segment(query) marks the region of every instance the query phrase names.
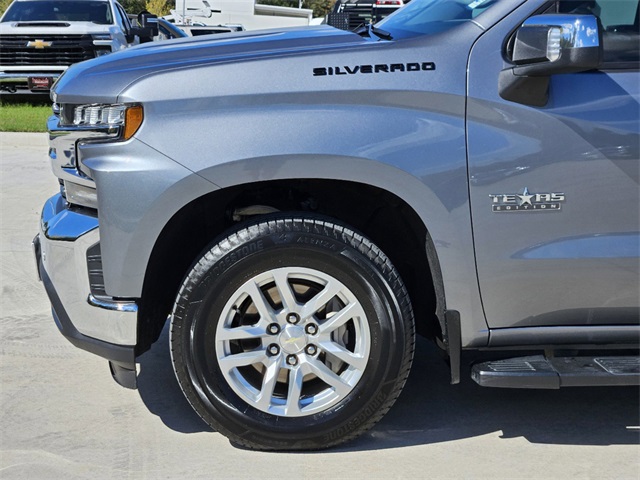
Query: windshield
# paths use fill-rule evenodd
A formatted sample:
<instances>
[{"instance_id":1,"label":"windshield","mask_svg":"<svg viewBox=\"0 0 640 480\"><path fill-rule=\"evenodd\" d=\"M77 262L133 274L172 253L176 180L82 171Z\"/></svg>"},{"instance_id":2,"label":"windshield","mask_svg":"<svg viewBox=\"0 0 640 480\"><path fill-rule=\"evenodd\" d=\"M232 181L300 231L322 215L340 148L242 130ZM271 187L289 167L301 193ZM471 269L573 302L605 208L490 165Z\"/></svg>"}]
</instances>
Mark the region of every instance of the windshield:
<instances>
[{"instance_id":1,"label":"windshield","mask_svg":"<svg viewBox=\"0 0 640 480\"><path fill-rule=\"evenodd\" d=\"M470 21L482 13L505 0L412 0L412 2L380 22L376 26L392 33L393 37L397 38L442 32L462 23Z\"/></svg>"},{"instance_id":2,"label":"windshield","mask_svg":"<svg viewBox=\"0 0 640 480\"><path fill-rule=\"evenodd\" d=\"M19 1L13 2L2 19L3 22L27 22L50 21L83 21L92 22L98 24L113 24L112 14L108 2L84 0L79 1L67 0L46 0L44 1Z\"/></svg>"}]
</instances>

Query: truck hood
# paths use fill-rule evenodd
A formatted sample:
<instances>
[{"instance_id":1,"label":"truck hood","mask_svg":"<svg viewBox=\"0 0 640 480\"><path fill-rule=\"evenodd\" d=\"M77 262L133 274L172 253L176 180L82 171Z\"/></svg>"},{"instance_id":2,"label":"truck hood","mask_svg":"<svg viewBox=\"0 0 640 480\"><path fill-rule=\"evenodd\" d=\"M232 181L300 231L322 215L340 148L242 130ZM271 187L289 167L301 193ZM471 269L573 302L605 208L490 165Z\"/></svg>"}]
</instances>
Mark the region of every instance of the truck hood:
<instances>
[{"instance_id":1,"label":"truck hood","mask_svg":"<svg viewBox=\"0 0 640 480\"><path fill-rule=\"evenodd\" d=\"M116 100L120 92L138 79L167 70L195 68L199 66L252 60L283 55L306 54L344 46L353 46L369 44L370 42L353 33L336 29L328 26L316 26L211 35L149 43L71 66L59 79L52 92L52 99L57 102L71 103L96 102L111 102Z\"/></svg>"},{"instance_id":2,"label":"truck hood","mask_svg":"<svg viewBox=\"0 0 640 480\"><path fill-rule=\"evenodd\" d=\"M75 35L90 34L109 33L111 28L115 25L103 25L90 22L56 22L52 21L42 22L36 22L30 21L28 22L4 22L0 23L0 34L5 35L27 35L31 36L44 35Z\"/></svg>"}]
</instances>

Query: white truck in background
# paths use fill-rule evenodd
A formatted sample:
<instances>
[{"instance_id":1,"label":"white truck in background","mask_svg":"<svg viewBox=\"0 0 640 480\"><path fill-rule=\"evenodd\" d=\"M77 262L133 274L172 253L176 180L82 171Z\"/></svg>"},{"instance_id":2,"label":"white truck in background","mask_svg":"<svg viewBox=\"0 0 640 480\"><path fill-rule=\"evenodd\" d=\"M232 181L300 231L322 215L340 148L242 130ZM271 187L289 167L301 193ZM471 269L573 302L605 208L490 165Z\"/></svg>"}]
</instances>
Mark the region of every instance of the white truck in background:
<instances>
[{"instance_id":1,"label":"white truck in background","mask_svg":"<svg viewBox=\"0 0 640 480\"><path fill-rule=\"evenodd\" d=\"M176 0L175 7L165 19L178 25L221 26L233 26L242 25L245 30L255 30L288 27L298 27L311 25L313 18L313 10L306 8L296 8L261 4L259 0Z\"/></svg>"},{"instance_id":2,"label":"white truck in background","mask_svg":"<svg viewBox=\"0 0 640 480\"><path fill-rule=\"evenodd\" d=\"M132 26L123 7L114 0L14 0L0 20L0 95L48 92L57 77L73 64L126 48L152 38L157 29L153 15L145 14L141 16L142 27Z\"/></svg>"}]
</instances>

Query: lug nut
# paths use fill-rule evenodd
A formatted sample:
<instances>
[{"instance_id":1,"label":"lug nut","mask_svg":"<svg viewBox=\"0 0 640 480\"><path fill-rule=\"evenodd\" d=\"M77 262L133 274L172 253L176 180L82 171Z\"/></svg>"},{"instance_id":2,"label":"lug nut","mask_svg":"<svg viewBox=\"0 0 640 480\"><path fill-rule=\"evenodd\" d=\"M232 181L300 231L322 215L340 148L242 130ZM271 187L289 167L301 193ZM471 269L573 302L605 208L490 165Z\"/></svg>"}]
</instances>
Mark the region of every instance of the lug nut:
<instances>
[{"instance_id":1,"label":"lug nut","mask_svg":"<svg viewBox=\"0 0 640 480\"><path fill-rule=\"evenodd\" d=\"M279 346L275 344L270 344L267 350L270 355L274 356L279 354L280 350Z\"/></svg>"},{"instance_id":2,"label":"lug nut","mask_svg":"<svg viewBox=\"0 0 640 480\"><path fill-rule=\"evenodd\" d=\"M268 333L272 334L274 335L279 333L280 329L279 325L275 323L271 323L267 328Z\"/></svg>"},{"instance_id":3,"label":"lug nut","mask_svg":"<svg viewBox=\"0 0 640 480\"><path fill-rule=\"evenodd\" d=\"M295 313L289 313L286 318L288 323L293 324L297 324L299 321L299 316Z\"/></svg>"},{"instance_id":4,"label":"lug nut","mask_svg":"<svg viewBox=\"0 0 640 480\"><path fill-rule=\"evenodd\" d=\"M313 356L317 353L317 348L315 345L311 344L305 348L305 351L308 355Z\"/></svg>"},{"instance_id":5,"label":"lug nut","mask_svg":"<svg viewBox=\"0 0 640 480\"><path fill-rule=\"evenodd\" d=\"M298 361L298 360L297 356L293 355L289 355L286 360L289 365L293 366L297 365Z\"/></svg>"},{"instance_id":6,"label":"lug nut","mask_svg":"<svg viewBox=\"0 0 640 480\"><path fill-rule=\"evenodd\" d=\"M314 324L308 324L307 326L306 324L305 330L307 334L314 335L318 332L318 326Z\"/></svg>"}]
</instances>

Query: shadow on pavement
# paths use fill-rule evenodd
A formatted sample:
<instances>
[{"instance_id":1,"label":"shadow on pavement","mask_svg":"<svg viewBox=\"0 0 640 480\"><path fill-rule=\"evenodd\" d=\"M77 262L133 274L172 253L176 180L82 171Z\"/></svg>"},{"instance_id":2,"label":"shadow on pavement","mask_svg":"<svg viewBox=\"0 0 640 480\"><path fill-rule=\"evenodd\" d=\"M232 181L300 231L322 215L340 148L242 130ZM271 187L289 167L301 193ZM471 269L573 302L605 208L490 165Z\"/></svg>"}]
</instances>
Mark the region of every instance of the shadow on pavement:
<instances>
[{"instance_id":1,"label":"shadow on pavement","mask_svg":"<svg viewBox=\"0 0 640 480\"><path fill-rule=\"evenodd\" d=\"M211 432L213 431L195 412L186 399L181 390L174 373L170 357L168 323L163 330L159 339L152 347L139 358L138 390L142 400L150 411L161 419L165 425L175 431L183 433Z\"/></svg>"},{"instance_id":2,"label":"shadow on pavement","mask_svg":"<svg viewBox=\"0 0 640 480\"><path fill-rule=\"evenodd\" d=\"M500 431L502 438L522 437L531 443L569 445L634 445L640 442L640 411L640 390L636 387L587 387L556 390L522 390L481 388L470 379L468 368L463 370L461 385L448 384L448 369L430 342L419 338L411 375L403 392L393 408L376 427L359 438L341 447L324 452L362 451L430 444L474 437ZM173 372L169 352L167 327L157 343L140 358L139 393L147 408L173 430L184 433L212 431L193 411L181 392ZM479 354L465 354L464 363L469 365Z\"/></svg>"},{"instance_id":3,"label":"shadow on pavement","mask_svg":"<svg viewBox=\"0 0 640 480\"><path fill-rule=\"evenodd\" d=\"M640 390L636 387L586 387L549 390L501 389L481 387L471 380L469 368L463 369L461 385L448 384L448 370L430 342L420 339L411 374L403 392L395 405L376 428L340 450L366 450L438 443L500 432L500 438L524 437L529 443L567 445L631 445L640 443L640 432L637 428L640 421ZM476 353L463 355L463 365L468 365L480 356ZM485 352L483 360L491 358Z\"/></svg>"}]
</instances>

